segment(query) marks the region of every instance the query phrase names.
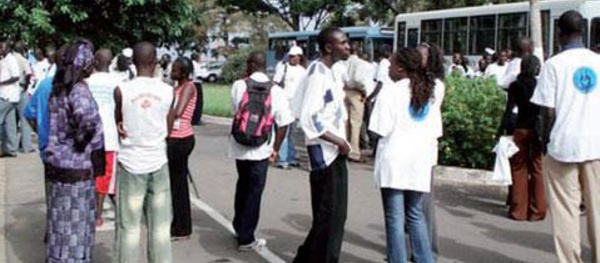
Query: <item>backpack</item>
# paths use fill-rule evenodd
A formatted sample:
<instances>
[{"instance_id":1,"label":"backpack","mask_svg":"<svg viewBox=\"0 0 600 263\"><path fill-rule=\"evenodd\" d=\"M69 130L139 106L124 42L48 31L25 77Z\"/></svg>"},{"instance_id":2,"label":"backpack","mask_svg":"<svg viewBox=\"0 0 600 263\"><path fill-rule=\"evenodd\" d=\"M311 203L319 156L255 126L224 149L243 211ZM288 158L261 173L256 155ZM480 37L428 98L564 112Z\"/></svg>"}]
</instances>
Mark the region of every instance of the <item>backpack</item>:
<instances>
[{"instance_id":1,"label":"backpack","mask_svg":"<svg viewBox=\"0 0 600 263\"><path fill-rule=\"evenodd\" d=\"M251 79L245 79L247 88L245 92L234 116L231 134L237 143L245 146L256 147L261 146L269 140L273 129L274 121L274 117L271 111L272 105L271 89L274 83L270 82L257 82Z\"/></svg>"}]
</instances>

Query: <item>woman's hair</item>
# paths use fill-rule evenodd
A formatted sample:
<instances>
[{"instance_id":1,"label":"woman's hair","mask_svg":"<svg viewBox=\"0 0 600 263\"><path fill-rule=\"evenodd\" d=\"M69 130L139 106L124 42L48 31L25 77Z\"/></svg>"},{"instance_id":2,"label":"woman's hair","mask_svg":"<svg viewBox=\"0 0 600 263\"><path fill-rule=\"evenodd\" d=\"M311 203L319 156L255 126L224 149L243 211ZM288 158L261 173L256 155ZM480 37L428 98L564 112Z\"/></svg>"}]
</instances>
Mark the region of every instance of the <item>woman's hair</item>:
<instances>
[{"instance_id":1,"label":"woman's hair","mask_svg":"<svg viewBox=\"0 0 600 263\"><path fill-rule=\"evenodd\" d=\"M172 67L174 67L176 64L181 70L183 75L187 78L192 74L193 70L193 64L191 60L189 58L181 56L182 57L178 57L173 63Z\"/></svg>"},{"instance_id":2,"label":"woman's hair","mask_svg":"<svg viewBox=\"0 0 600 263\"><path fill-rule=\"evenodd\" d=\"M444 61L443 54L441 50L437 45L430 43L422 43L421 46L427 48L429 55L426 64L427 64L426 69L427 73L431 75L435 79L440 79L442 82L445 78Z\"/></svg>"},{"instance_id":3,"label":"woman's hair","mask_svg":"<svg viewBox=\"0 0 600 263\"><path fill-rule=\"evenodd\" d=\"M531 55L524 57L521 62L521 71L520 75L524 77L535 78L538 73L539 68L541 67L541 63L539 59L535 56L534 55Z\"/></svg>"},{"instance_id":4,"label":"woman's hair","mask_svg":"<svg viewBox=\"0 0 600 263\"><path fill-rule=\"evenodd\" d=\"M394 54L393 59L395 59L396 64L405 69L410 80L411 98L410 104L412 111L418 114L422 112L433 95L433 90L435 85L434 76L430 73L426 73L429 71L422 66L422 57L419 51L414 48L401 48Z\"/></svg>"},{"instance_id":5,"label":"woman's hair","mask_svg":"<svg viewBox=\"0 0 600 263\"><path fill-rule=\"evenodd\" d=\"M94 46L88 39L76 39L64 49L64 52L58 56L56 63L57 67L57 71L53 81L52 95L55 96L69 94L74 85L84 79L88 74L92 72L94 64Z\"/></svg>"}]
</instances>

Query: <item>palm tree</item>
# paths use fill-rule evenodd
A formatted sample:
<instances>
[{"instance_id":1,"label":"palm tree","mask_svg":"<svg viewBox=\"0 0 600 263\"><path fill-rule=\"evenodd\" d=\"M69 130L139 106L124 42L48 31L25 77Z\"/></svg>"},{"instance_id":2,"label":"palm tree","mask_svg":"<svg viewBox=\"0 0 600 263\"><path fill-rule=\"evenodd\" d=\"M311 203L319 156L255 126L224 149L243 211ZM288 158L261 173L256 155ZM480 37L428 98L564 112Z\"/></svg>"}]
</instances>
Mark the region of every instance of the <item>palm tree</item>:
<instances>
[{"instance_id":1,"label":"palm tree","mask_svg":"<svg viewBox=\"0 0 600 263\"><path fill-rule=\"evenodd\" d=\"M535 54L543 63L544 57L543 43L542 36L542 23L541 19L540 0L530 0L530 17L531 33L532 39L535 44Z\"/></svg>"}]
</instances>

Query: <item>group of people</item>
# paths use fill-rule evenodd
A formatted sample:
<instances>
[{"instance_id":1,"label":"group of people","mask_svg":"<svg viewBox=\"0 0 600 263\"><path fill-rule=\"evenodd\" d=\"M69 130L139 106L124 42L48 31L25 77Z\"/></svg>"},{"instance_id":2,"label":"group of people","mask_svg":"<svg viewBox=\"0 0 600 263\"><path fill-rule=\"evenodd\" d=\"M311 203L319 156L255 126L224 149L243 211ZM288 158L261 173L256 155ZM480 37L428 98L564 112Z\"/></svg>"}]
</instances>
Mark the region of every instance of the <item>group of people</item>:
<instances>
[{"instance_id":1,"label":"group of people","mask_svg":"<svg viewBox=\"0 0 600 263\"><path fill-rule=\"evenodd\" d=\"M234 114L230 139L230 157L235 160L238 177L235 192L233 224L240 252L263 247L267 241L255 236L260 214L261 199L270 162L284 168L297 165L291 133L296 122L303 131L309 159L313 225L294 259L296 263L339 262L348 205L348 160L357 156L353 115L367 100L373 107L366 127L377 138L374 175L375 185L380 188L384 213L388 262L434 262L438 252L432 170L438 159L438 140L443 134L441 107L445 94L443 56L434 43L422 43L418 47L382 52L376 77L363 71L364 63L344 32L336 27L322 29L317 39L321 55L304 69L301 64L302 49L291 47L288 62L280 65L273 81L266 74L266 61L264 52L252 52L247 59L247 69L232 86L231 102ZM24 109L24 116L38 134L40 155L44 166L47 196L46 262L91 262L96 226L102 224L101 213L105 195L115 193L116 217L115 262L138 262L142 221L147 229L147 254L149 262L173 262L171 241L188 240L192 232L188 184L189 168L188 161L195 144L192 122L198 95L193 80L194 63L190 58L179 57L169 67L172 86L164 83L154 44L142 41L121 55L132 60L117 63L127 77L111 71L113 56L109 49L95 50L93 42L77 38L51 54L43 76L35 78L32 95ZM515 78L508 81L509 109L519 108L513 135L520 151L513 159L513 185L510 204L510 217L517 220L543 220L548 205L553 224L556 249L560 262L581 262L579 206L583 200L588 210L588 231L594 263L598 261L600 248L597 238L600 214L600 196L595 194L599 186L600 134L596 120L600 105L598 80L600 57L582 45L582 16L573 10L562 15L558 22L562 51L543 64L534 55L531 40L521 38L516 57L509 63L517 66ZM10 55L7 43L0 40L0 105L3 109L18 103L23 91L18 60Z\"/></svg>"}]
</instances>

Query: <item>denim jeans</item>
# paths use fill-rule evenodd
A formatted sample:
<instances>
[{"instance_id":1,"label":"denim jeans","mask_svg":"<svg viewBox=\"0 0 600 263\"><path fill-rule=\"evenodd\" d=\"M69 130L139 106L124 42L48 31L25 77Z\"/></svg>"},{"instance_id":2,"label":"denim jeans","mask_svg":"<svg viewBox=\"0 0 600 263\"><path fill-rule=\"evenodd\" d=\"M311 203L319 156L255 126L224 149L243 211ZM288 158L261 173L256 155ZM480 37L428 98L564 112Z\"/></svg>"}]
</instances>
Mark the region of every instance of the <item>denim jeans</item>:
<instances>
[{"instance_id":1,"label":"denim jeans","mask_svg":"<svg viewBox=\"0 0 600 263\"><path fill-rule=\"evenodd\" d=\"M258 161L248 160L236 160L236 164L238 175L238 179L236 187L235 200L234 206L235 212L233 223L234 228L238 237L238 245L244 245L249 244L255 241L254 233L257 227L260 215L261 198L265 186L269 163L267 159Z\"/></svg>"},{"instance_id":2,"label":"denim jeans","mask_svg":"<svg viewBox=\"0 0 600 263\"><path fill-rule=\"evenodd\" d=\"M4 99L0 99L0 138L2 150L3 154L12 155L16 156L18 146L18 142L16 121L16 117L17 103L13 103L8 101Z\"/></svg>"},{"instance_id":3,"label":"denim jeans","mask_svg":"<svg viewBox=\"0 0 600 263\"><path fill-rule=\"evenodd\" d=\"M24 116L24 110L29 100L29 95L25 92L23 92L20 100L18 106L18 110L20 126L21 136L20 140L21 148L22 152L27 153L34 151L32 144L31 134L32 132L31 128L27 120Z\"/></svg>"},{"instance_id":4,"label":"denim jeans","mask_svg":"<svg viewBox=\"0 0 600 263\"><path fill-rule=\"evenodd\" d=\"M285 138L282 143L279 152L279 156L278 165L288 165L297 163L296 155L296 151L293 140L293 131L296 125L292 123L288 127Z\"/></svg>"},{"instance_id":5,"label":"denim jeans","mask_svg":"<svg viewBox=\"0 0 600 263\"><path fill-rule=\"evenodd\" d=\"M406 263L408 258L405 234L405 222L407 226L410 236L410 241L413 252L414 261L421 263L433 263L434 261L426 223L423 213L422 204L423 193L413 191L382 188L382 194L385 218L387 245L387 255L389 263Z\"/></svg>"},{"instance_id":6,"label":"denim jeans","mask_svg":"<svg viewBox=\"0 0 600 263\"><path fill-rule=\"evenodd\" d=\"M172 247L170 237L170 233L172 218L172 210L170 180L167 164L157 171L146 174L132 174L119 165L117 179L117 207L116 238L116 253L113 262L122 263L130 263L139 262L141 225L143 216L145 218L147 233L147 254L149 263L172 263Z\"/></svg>"}]
</instances>

